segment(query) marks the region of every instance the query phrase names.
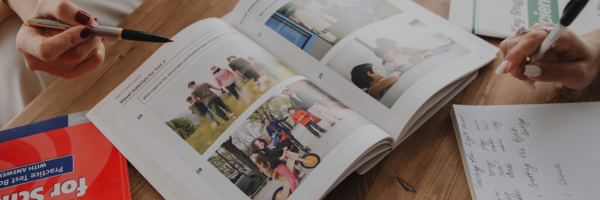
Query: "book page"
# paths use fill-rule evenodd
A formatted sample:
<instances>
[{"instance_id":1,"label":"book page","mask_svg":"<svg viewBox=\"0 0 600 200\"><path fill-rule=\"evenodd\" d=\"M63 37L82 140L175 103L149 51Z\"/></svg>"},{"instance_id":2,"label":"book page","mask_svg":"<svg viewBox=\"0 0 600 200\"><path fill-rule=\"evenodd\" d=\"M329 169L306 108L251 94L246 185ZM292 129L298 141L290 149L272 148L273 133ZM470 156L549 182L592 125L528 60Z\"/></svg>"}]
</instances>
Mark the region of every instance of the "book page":
<instances>
[{"instance_id":1,"label":"book page","mask_svg":"<svg viewBox=\"0 0 600 200\"><path fill-rule=\"evenodd\" d=\"M343 173L357 159L375 144L386 141L382 146L391 149L391 138L384 132L292 69L286 64L250 40L220 19L207 19L191 25L172 38L175 42L165 44L129 77L94 108L88 116L159 192L167 199L270 199L281 187L284 191L295 190L290 198L296 198L304 191L319 196L326 192L310 188L329 188Z\"/></svg>"},{"instance_id":2,"label":"book page","mask_svg":"<svg viewBox=\"0 0 600 200\"><path fill-rule=\"evenodd\" d=\"M539 24L551 22L557 25L564 9L570 0L537 1L531 0L518 0L508 1L486 0L452 0L450 6L449 20L468 31L476 34L500 38L507 38L514 35L517 30L520 26L529 27ZM600 0L590 0L578 16L568 28L577 34L583 34L600 27L600 24L596 22L600 19Z\"/></svg>"},{"instance_id":3,"label":"book page","mask_svg":"<svg viewBox=\"0 0 600 200\"><path fill-rule=\"evenodd\" d=\"M319 0L300 1L259 0L255 1L240 1L227 20L233 26L283 60L300 73L389 133L395 138L401 138L409 129L414 115L421 109L427 110L423 103L450 84L470 74L495 58L498 49L488 44L482 45L482 40L449 23L445 20L423 8L409 1L366 0L362 1L349 1Z\"/></svg>"},{"instance_id":4,"label":"book page","mask_svg":"<svg viewBox=\"0 0 600 200\"><path fill-rule=\"evenodd\" d=\"M600 179L600 157L598 156L600 139L598 118L600 118L600 103L596 102L576 103L532 105L496 106L472 106L454 105L454 109L458 139L464 164L474 199L595 199L600 195L598 179Z\"/></svg>"}]
</instances>

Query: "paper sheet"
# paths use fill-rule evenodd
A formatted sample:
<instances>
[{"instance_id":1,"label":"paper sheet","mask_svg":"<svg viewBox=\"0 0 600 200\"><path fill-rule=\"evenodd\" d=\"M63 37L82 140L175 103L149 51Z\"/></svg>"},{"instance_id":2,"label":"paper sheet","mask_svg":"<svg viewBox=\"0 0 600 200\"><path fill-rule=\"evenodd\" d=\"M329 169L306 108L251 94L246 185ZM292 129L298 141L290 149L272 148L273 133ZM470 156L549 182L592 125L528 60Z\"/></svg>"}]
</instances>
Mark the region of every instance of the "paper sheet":
<instances>
[{"instance_id":1,"label":"paper sheet","mask_svg":"<svg viewBox=\"0 0 600 200\"><path fill-rule=\"evenodd\" d=\"M600 155L599 157L600 129L600 102L586 103L501 106L472 106L454 105L455 118L461 152L474 199L597 199L600 194L600 182Z\"/></svg>"}]
</instances>

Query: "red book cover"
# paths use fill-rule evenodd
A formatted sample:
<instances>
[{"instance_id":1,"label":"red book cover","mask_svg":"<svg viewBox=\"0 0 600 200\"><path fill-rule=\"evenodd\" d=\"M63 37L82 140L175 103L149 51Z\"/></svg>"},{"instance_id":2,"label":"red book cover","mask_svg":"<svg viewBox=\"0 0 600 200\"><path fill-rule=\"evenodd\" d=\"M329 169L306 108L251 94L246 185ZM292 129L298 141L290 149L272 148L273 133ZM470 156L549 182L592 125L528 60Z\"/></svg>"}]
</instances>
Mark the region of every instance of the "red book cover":
<instances>
[{"instance_id":1,"label":"red book cover","mask_svg":"<svg viewBox=\"0 0 600 200\"><path fill-rule=\"evenodd\" d=\"M23 126L8 130L0 131L0 200L21 200L36 199L40 200L81 199L131 199L128 176L126 159L85 116L85 111Z\"/></svg>"}]
</instances>

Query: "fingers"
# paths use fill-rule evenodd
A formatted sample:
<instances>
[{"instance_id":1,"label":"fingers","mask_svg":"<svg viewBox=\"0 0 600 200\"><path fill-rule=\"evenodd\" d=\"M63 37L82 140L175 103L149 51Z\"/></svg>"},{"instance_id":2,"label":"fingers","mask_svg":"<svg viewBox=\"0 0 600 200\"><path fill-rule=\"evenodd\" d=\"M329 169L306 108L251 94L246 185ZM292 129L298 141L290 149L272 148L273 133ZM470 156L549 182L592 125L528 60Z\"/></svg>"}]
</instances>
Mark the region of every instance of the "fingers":
<instances>
[{"instance_id":1,"label":"fingers","mask_svg":"<svg viewBox=\"0 0 600 200\"><path fill-rule=\"evenodd\" d=\"M530 83L532 83L532 79L531 81L525 74L524 76L525 67L525 63L523 60L523 62L516 64L516 68L509 72L514 76L514 77L520 80L526 81Z\"/></svg>"},{"instance_id":2,"label":"fingers","mask_svg":"<svg viewBox=\"0 0 600 200\"><path fill-rule=\"evenodd\" d=\"M104 47L100 42L100 45L96 48L81 62L74 63L65 65L56 66L42 70L49 74L63 77L68 79L77 77L82 75L94 69L100 65L103 62L105 54Z\"/></svg>"},{"instance_id":3,"label":"fingers","mask_svg":"<svg viewBox=\"0 0 600 200\"><path fill-rule=\"evenodd\" d=\"M515 35L508 38L501 43L500 47L504 55L507 62L506 68L503 70L498 69L497 73L498 72L503 73L510 72L519 66L515 65L524 61L537 50L549 33L543 30L542 30L542 25L536 25L531 27L531 31L518 36ZM543 25L544 26L555 26L551 23L547 23Z\"/></svg>"},{"instance_id":4,"label":"fingers","mask_svg":"<svg viewBox=\"0 0 600 200\"><path fill-rule=\"evenodd\" d=\"M104 46L101 42L99 48L96 49L96 52L91 52L92 56L87 59L79 64L75 67L63 77L68 79L80 76L84 74L93 70L101 64L103 63L105 55L105 48Z\"/></svg>"},{"instance_id":5,"label":"fingers","mask_svg":"<svg viewBox=\"0 0 600 200\"><path fill-rule=\"evenodd\" d=\"M101 44L100 38L95 37L87 40L59 55L59 57L49 62L39 59L34 55L27 63L28 68L31 70L39 70L46 71L46 69L58 66L79 63L83 61L88 58L93 51Z\"/></svg>"},{"instance_id":6,"label":"fingers","mask_svg":"<svg viewBox=\"0 0 600 200\"><path fill-rule=\"evenodd\" d=\"M527 59L526 58L534 53L539 47L548 34L547 32L543 31L531 31L533 32L526 33L524 37L521 38L516 45L509 50L505 58L505 60L509 62L509 64L504 72L509 72L519 66L515 65Z\"/></svg>"},{"instance_id":7,"label":"fingers","mask_svg":"<svg viewBox=\"0 0 600 200\"><path fill-rule=\"evenodd\" d=\"M581 61L563 62L539 62L531 63L525 66L523 73L527 78L532 80L544 82L560 82L564 85L569 88L576 89L580 89L590 84L594 78L591 73L588 72L589 67L589 63L585 60L579 60Z\"/></svg>"},{"instance_id":8,"label":"fingers","mask_svg":"<svg viewBox=\"0 0 600 200\"><path fill-rule=\"evenodd\" d=\"M92 18L90 14L85 11L75 4L67 0L40 0L38 3L37 12L38 17L45 18L53 18L68 24L73 25L82 25L89 26L96 22Z\"/></svg>"},{"instance_id":9,"label":"fingers","mask_svg":"<svg viewBox=\"0 0 600 200\"><path fill-rule=\"evenodd\" d=\"M53 61L68 50L78 45L88 39L92 35L92 31L89 27L83 26L75 26L63 32L49 37L40 30L32 27L23 26L17 36L17 46L21 52L30 54L45 62L49 62Z\"/></svg>"}]
</instances>

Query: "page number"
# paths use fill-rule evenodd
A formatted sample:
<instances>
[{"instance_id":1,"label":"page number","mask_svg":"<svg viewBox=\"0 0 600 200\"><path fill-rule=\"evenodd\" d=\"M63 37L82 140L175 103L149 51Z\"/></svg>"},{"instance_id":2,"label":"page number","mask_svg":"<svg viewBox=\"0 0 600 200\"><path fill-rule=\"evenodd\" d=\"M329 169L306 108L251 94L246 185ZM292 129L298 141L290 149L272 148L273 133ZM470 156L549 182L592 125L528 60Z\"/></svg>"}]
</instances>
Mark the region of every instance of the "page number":
<instances>
[{"instance_id":1,"label":"page number","mask_svg":"<svg viewBox=\"0 0 600 200\"><path fill-rule=\"evenodd\" d=\"M323 75L323 73L320 73L318 77L320 79L322 79Z\"/></svg>"},{"instance_id":2,"label":"page number","mask_svg":"<svg viewBox=\"0 0 600 200\"><path fill-rule=\"evenodd\" d=\"M137 119L140 120L141 119L143 115L141 114L137 116Z\"/></svg>"}]
</instances>

